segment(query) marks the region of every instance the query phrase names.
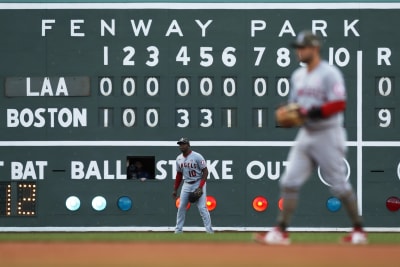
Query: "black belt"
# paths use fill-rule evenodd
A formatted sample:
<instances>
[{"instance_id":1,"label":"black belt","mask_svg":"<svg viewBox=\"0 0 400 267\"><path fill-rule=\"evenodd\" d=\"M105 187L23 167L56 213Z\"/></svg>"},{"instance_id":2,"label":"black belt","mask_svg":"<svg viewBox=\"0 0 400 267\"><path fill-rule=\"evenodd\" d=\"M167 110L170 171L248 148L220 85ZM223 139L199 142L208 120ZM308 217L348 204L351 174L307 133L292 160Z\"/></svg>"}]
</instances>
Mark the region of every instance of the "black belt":
<instances>
[{"instance_id":1,"label":"black belt","mask_svg":"<svg viewBox=\"0 0 400 267\"><path fill-rule=\"evenodd\" d=\"M184 181L189 184L193 184L197 182L197 180L193 181Z\"/></svg>"}]
</instances>

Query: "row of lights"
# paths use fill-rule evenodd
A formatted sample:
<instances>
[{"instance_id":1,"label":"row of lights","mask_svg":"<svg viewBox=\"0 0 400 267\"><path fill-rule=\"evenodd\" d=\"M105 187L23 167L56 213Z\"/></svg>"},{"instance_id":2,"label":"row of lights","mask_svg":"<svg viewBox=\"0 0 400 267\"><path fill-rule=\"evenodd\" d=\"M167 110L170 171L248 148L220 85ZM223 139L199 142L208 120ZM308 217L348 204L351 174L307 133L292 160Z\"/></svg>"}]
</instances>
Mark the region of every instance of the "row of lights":
<instances>
[{"instance_id":1,"label":"row of lights","mask_svg":"<svg viewBox=\"0 0 400 267\"><path fill-rule=\"evenodd\" d=\"M266 198L261 196L257 196L253 201L253 209L259 212L265 211L268 207L268 202ZM335 197L331 197L327 199L326 203L326 207L329 211L334 212L339 211L342 205L341 200ZM389 211L394 212L400 210L400 198L399 198L395 196L390 196L386 201L386 206ZM278 202L278 206L281 211L283 208L283 200L281 197Z\"/></svg>"},{"instance_id":2,"label":"row of lights","mask_svg":"<svg viewBox=\"0 0 400 267\"><path fill-rule=\"evenodd\" d=\"M254 198L252 204L254 210L258 212L262 212L266 210L267 209L269 205L268 201L265 197L261 196L257 196L259 197ZM336 211L340 210L341 206L342 206L341 202L338 198L334 197L331 197L327 199L326 204L327 209L332 212L336 212ZM278 207L281 211L283 208L283 198L280 198L278 202Z\"/></svg>"},{"instance_id":3,"label":"row of lights","mask_svg":"<svg viewBox=\"0 0 400 267\"><path fill-rule=\"evenodd\" d=\"M268 208L269 204L268 200L264 197L262 196L258 196L253 199L252 204L253 209L258 212L262 212L266 210ZM327 200L326 205L329 211L335 212L338 211L341 207L341 201L335 197L332 197ZM216 208L216 202L215 198L211 196L207 196L206 205L206 206L210 212ZM280 198L278 202L278 207L281 211L283 208L283 198ZM179 207L179 197L176 202L176 207ZM190 204L189 202L186 208L188 209L190 208Z\"/></svg>"},{"instance_id":4,"label":"row of lights","mask_svg":"<svg viewBox=\"0 0 400 267\"><path fill-rule=\"evenodd\" d=\"M97 211L101 211L105 209L107 205L107 203L106 199L102 196L97 196L92 199L92 200L91 204L93 209ZM130 197L126 196L122 196L118 198L117 203L118 208L123 211L127 211L131 209L132 207L132 203L133 203ZM71 211L76 211L80 208L81 204L80 199L75 196L71 196L67 198L66 203L66 208ZM207 196L206 204L207 208L211 211L215 209L216 207L216 202L215 198L211 196ZM180 199L178 198L176 201L176 208L177 206L178 208ZM187 209L190 208L190 203L188 203Z\"/></svg>"},{"instance_id":5,"label":"row of lights","mask_svg":"<svg viewBox=\"0 0 400 267\"><path fill-rule=\"evenodd\" d=\"M253 209L258 212L263 212L268 208L269 204L268 200L262 196L258 196L253 199L252 204ZM335 197L329 197L326 202L326 207L329 211L334 212L339 211L342 205L341 201ZM400 210L400 198L394 196L390 196L386 201L386 206L388 210L394 212ZM121 196L117 201L117 205L119 209L123 211L129 211L132 207L132 200L127 196ZM101 196L97 196L92 199L92 208L97 211L101 211L105 209L107 205L107 202L105 198ZM69 196L66 201L66 205L67 209L71 211L77 211L80 207L80 201L78 197L74 196ZM206 206L209 211L213 211L217 207L217 203L216 199L212 196L207 196L206 201ZM278 202L278 207L281 211L283 208L283 200L281 197ZM178 209L180 202L180 198L177 198L175 204ZM192 203L188 203L185 209L189 209Z\"/></svg>"},{"instance_id":6,"label":"row of lights","mask_svg":"<svg viewBox=\"0 0 400 267\"><path fill-rule=\"evenodd\" d=\"M102 196L97 196L92 199L91 205L92 207L95 211L101 211L105 209L107 205L107 203L106 199ZM132 207L132 203L133 203L130 197L126 196L122 196L118 198L117 203L118 208L123 211L127 211L131 209ZM66 203L65 204L67 209L71 211L76 211L80 208L81 204L80 199L75 196L71 196L66 199ZM215 209L216 207L216 202L215 198L211 196L207 196L206 204L207 208L211 211ZM177 206L178 208L180 199L178 198L176 201L176 208ZM191 208L190 207L190 203L188 203L187 209Z\"/></svg>"},{"instance_id":7,"label":"row of lights","mask_svg":"<svg viewBox=\"0 0 400 267\"><path fill-rule=\"evenodd\" d=\"M258 196L253 199L252 205L254 210L258 212L262 212L266 210L269 205L268 200L262 196ZM334 212L338 211L342 206L342 202L338 198L334 197L329 197L326 202L326 207L329 211ZM390 211L394 212L400 210L400 198L394 196L390 196L386 201L386 208ZM132 207L132 198L125 196L121 196L123 197L118 198L117 205L119 209L123 211L129 211ZM69 211L75 211L79 209L81 205L79 198L75 196L71 196L67 198L65 205ZM105 198L101 196L97 196L92 199L92 208L97 211L101 211L105 209L107 205L107 202ZM206 206L209 211L213 211L217 207L217 203L216 199L212 196L207 196L206 202ZM283 207L283 200L281 197L278 202L278 207L281 211ZM177 208L179 207L180 199L181 198L177 198L175 204ZM191 204L187 203L186 209L190 209Z\"/></svg>"},{"instance_id":8,"label":"row of lights","mask_svg":"<svg viewBox=\"0 0 400 267\"><path fill-rule=\"evenodd\" d=\"M216 207L217 206L216 199L212 196L207 196L206 199L206 206L209 211L213 211ZM176 208L178 208L180 204L180 198L177 198L175 204L176 204ZM186 207L187 210L190 209L191 205L191 203L188 203Z\"/></svg>"}]
</instances>

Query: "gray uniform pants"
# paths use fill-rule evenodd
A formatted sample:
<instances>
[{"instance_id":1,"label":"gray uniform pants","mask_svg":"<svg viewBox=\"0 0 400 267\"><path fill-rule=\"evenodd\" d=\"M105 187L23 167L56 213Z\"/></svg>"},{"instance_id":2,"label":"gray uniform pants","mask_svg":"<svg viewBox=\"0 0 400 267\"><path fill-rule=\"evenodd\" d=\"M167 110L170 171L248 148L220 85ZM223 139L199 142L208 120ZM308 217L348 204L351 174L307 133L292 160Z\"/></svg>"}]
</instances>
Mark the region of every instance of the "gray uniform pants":
<instances>
[{"instance_id":1,"label":"gray uniform pants","mask_svg":"<svg viewBox=\"0 0 400 267\"><path fill-rule=\"evenodd\" d=\"M296 143L291 149L288 156L288 166L280 182L281 187L289 189L296 192L306 181L315 167L319 165L320 169L325 181L331 185L330 189L333 195L340 197L352 190L350 183L346 179L346 167L344 161L346 150L346 133L344 129L338 126L319 130L308 130L304 127L299 130L296 139Z\"/></svg>"},{"instance_id":2,"label":"gray uniform pants","mask_svg":"<svg viewBox=\"0 0 400 267\"><path fill-rule=\"evenodd\" d=\"M200 181L199 179L195 184L191 184L184 182L180 194L180 204L178 208L176 225L175 232L182 232L186 214L186 207L188 203L188 198L189 194L199 187ZM206 183L203 187L203 194L200 198L196 203L192 203L192 208L196 204L203 221L207 233L212 233L213 231L211 224L211 219L210 214L206 206Z\"/></svg>"}]
</instances>

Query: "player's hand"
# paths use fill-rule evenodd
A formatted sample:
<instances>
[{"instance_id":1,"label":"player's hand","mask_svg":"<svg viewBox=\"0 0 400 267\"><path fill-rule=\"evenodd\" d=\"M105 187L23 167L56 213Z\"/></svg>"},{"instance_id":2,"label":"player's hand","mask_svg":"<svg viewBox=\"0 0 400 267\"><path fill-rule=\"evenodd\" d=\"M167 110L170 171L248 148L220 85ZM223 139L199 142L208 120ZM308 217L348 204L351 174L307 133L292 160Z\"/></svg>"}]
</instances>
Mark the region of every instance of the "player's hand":
<instances>
[{"instance_id":1,"label":"player's hand","mask_svg":"<svg viewBox=\"0 0 400 267\"><path fill-rule=\"evenodd\" d=\"M173 198L176 199L178 198L177 191L178 190L173 190L172 195Z\"/></svg>"},{"instance_id":2,"label":"player's hand","mask_svg":"<svg viewBox=\"0 0 400 267\"><path fill-rule=\"evenodd\" d=\"M292 127L297 127L302 125L305 121L305 117L302 113L301 106L296 103L290 103L286 105L279 107L275 112L275 116L277 124L281 127L289 128Z\"/></svg>"},{"instance_id":3,"label":"player's hand","mask_svg":"<svg viewBox=\"0 0 400 267\"><path fill-rule=\"evenodd\" d=\"M194 203L203 195L203 191L201 187L198 188L189 194L189 201L190 203Z\"/></svg>"},{"instance_id":4,"label":"player's hand","mask_svg":"<svg viewBox=\"0 0 400 267\"><path fill-rule=\"evenodd\" d=\"M196 194L200 196L203 194L203 189L200 187L199 187L194 191L195 193Z\"/></svg>"},{"instance_id":5,"label":"player's hand","mask_svg":"<svg viewBox=\"0 0 400 267\"><path fill-rule=\"evenodd\" d=\"M300 107L299 110L300 115L303 117L307 117L308 116L308 112L307 109L306 109L302 107Z\"/></svg>"}]
</instances>

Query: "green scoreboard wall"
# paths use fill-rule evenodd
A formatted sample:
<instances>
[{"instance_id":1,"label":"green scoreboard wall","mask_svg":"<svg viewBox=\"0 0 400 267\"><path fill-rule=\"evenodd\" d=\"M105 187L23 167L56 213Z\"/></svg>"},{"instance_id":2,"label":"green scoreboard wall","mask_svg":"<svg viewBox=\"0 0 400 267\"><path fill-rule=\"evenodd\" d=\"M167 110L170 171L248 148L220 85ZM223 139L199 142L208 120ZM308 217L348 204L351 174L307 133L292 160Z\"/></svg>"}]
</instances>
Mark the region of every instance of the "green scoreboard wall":
<instances>
[{"instance_id":1,"label":"green scoreboard wall","mask_svg":"<svg viewBox=\"0 0 400 267\"><path fill-rule=\"evenodd\" d=\"M210 173L207 184L208 194L213 197L211 216L216 229L255 230L273 226L279 207L278 182L287 164L286 157L298 129L277 128L274 119L274 108L287 99L291 72L299 66L290 44L300 30L312 29L323 37L323 55L329 63L338 66L345 75L348 98L345 126L348 132L348 156L342 161L347 167L347 176L357 193L360 211L368 228L384 231L396 231L400 221L400 120L398 80L400 37L396 26L399 22L399 3L175 3L98 3L4 4L0 5L0 59L0 141L0 231L66 230L171 230L175 224L176 204L171 197L175 174L175 159L179 152L176 142L182 136L190 137L193 149L207 158ZM321 172L317 168L305 186L292 225L294 229L317 230L341 230L351 225L340 202L332 196ZM144 160L152 178L145 181L127 178L127 162L133 159ZM190 207L185 225L193 230L203 229L196 207ZM260 196L261 202L253 201Z\"/></svg>"}]
</instances>

